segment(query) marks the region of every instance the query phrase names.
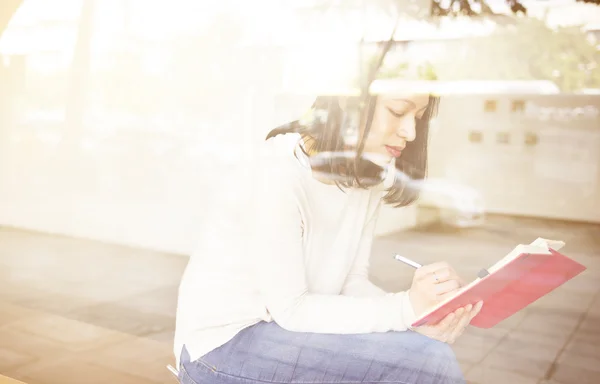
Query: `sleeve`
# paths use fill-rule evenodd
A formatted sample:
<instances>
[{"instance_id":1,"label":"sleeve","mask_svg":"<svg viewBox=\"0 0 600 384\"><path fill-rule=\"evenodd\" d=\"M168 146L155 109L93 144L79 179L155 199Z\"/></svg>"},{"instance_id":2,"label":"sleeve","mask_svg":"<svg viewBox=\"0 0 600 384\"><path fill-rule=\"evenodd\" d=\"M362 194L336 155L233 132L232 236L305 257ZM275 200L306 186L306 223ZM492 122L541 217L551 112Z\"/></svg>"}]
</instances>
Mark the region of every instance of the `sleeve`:
<instances>
[{"instance_id":1,"label":"sleeve","mask_svg":"<svg viewBox=\"0 0 600 384\"><path fill-rule=\"evenodd\" d=\"M396 331L406 330L415 318L407 292L392 293L371 297L355 297L340 295L315 294L308 292L304 262L299 209L296 193L302 193L299 187L298 175L289 171L295 167L286 166L286 161L265 158L258 160L257 171L253 180L253 197L255 213L252 228L253 251L257 260L256 271L260 292L266 303L267 309L274 321L287 330L301 332L345 334Z\"/></svg>"},{"instance_id":2,"label":"sleeve","mask_svg":"<svg viewBox=\"0 0 600 384\"><path fill-rule=\"evenodd\" d=\"M358 297L382 296L387 295L385 291L370 281L369 276L369 272L371 252L373 242L377 219L381 204L378 204L372 216L366 225L363 231L354 263L346 279L342 292L342 295Z\"/></svg>"}]
</instances>

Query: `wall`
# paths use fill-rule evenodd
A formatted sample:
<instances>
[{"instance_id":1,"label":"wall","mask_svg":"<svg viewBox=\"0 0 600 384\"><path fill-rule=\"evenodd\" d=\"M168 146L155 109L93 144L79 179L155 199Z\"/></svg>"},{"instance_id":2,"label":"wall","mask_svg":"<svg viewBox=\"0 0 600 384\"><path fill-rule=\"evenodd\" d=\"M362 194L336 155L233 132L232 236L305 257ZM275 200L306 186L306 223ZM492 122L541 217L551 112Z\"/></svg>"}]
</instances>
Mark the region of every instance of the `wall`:
<instances>
[{"instance_id":1,"label":"wall","mask_svg":"<svg viewBox=\"0 0 600 384\"><path fill-rule=\"evenodd\" d=\"M442 97L438 128L432 140L430 176L444 178L469 185L478 190L484 198L487 212L583 221L600 222L600 96L552 95L500 95L460 96Z\"/></svg>"}]
</instances>

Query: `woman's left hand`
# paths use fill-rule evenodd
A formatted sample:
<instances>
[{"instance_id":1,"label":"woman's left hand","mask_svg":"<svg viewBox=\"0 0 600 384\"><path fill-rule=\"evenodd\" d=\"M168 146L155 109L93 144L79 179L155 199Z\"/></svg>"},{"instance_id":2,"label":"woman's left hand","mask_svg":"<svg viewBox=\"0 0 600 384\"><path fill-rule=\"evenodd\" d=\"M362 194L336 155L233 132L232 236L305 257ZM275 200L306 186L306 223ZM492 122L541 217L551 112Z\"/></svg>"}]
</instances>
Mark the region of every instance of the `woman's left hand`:
<instances>
[{"instance_id":1,"label":"woman's left hand","mask_svg":"<svg viewBox=\"0 0 600 384\"><path fill-rule=\"evenodd\" d=\"M425 325L414 329L414 331L434 339L450 344L454 343L457 339L464 331L471 321L481 310L483 304L482 300L474 305L469 304L465 307L460 308L448 315L436 325Z\"/></svg>"}]
</instances>

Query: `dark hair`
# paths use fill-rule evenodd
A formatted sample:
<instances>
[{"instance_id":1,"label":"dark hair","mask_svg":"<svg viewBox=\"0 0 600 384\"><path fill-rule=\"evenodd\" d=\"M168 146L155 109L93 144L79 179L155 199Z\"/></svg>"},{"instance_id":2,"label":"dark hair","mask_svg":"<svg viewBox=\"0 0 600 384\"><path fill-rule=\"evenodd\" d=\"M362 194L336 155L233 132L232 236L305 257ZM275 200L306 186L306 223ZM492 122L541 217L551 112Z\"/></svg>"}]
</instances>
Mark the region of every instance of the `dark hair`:
<instances>
[{"instance_id":1,"label":"dark hair","mask_svg":"<svg viewBox=\"0 0 600 384\"><path fill-rule=\"evenodd\" d=\"M339 188L367 188L382 183L385 176L385 169L369 160L363 156L364 145L369 133L377 102L377 96L370 95L363 103L359 97L343 98L347 105L343 110L340 104L341 98L337 96L322 96L317 98L312 107L312 115L308 122L295 121L274 129L267 135L266 140L279 134L298 133L306 140L303 150L308 157L313 171L324 174L333 179ZM396 174L393 183L384 197L384 203L398 207L407 206L416 201L419 195L419 190L413 181L425 179L427 172L427 150L430 119L436 115L439 102L439 97L430 96L428 105L423 117L416 120L416 137L412 142L408 142L400 158L395 159ZM344 143L344 135L347 129L357 133L361 119L365 122L365 129L358 142L352 156L348 156L348 149Z\"/></svg>"}]
</instances>

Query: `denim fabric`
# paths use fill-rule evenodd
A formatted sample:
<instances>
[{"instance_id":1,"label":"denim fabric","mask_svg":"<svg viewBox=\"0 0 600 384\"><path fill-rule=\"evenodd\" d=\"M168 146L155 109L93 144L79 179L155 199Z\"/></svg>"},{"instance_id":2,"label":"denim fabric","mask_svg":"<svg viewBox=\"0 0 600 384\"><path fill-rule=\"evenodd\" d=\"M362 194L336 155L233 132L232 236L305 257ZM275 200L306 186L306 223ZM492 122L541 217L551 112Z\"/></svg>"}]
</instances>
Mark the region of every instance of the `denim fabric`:
<instances>
[{"instance_id":1,"label":"denim fabric","mask_svg":"<svg viewBox=\"0 0 600 384\"><path fill-rule=\"evenodd\" d=\"M349 335L302 333L286 331L273 322L269 323L261 322L242 331L227 343L195 361L191 361L185 347L182 354L179 379L182 384L243 384L260 383L305 384L400 383L404 384L465 383L464 378L453 351L449 345L426 337L412 331Z\"/></svg>"}]
</instances>

